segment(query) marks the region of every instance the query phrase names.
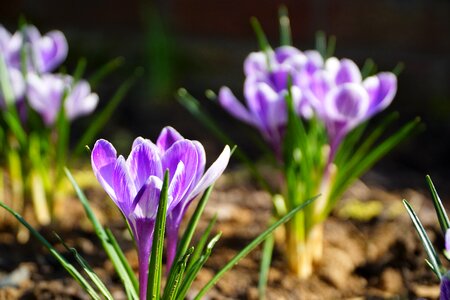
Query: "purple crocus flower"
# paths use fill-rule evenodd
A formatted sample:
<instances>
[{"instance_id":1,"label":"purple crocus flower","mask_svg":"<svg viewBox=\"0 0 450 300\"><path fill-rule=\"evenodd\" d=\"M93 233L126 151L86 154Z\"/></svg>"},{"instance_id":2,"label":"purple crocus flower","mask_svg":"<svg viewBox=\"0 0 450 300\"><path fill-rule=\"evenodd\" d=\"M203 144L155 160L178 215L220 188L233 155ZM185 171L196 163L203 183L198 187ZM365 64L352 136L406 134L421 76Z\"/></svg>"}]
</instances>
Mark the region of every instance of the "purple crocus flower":
<instances>
[{"instance_id":1,"label":"purple crocus flower","mask_svg":"<svg viewBox=\"0 0 450 300\"><path fill-rule=\"evenodd\" d=\"M25 93L25 83L22 75L20 71L16 69L12 68L7 68L7 74L9 81L8 83L11 89L13 98L13 102L17 104L23 97ZM3 91L1 85L0 88L0 108L3 109L6 107L5 99ZM1 55L0 58L1 60Z\"/></svg>"},{"instance_id":2,"label":"purple crocus flower","mask_svg":"<svg viewBox=\"0 0 450 300\"><path fill-rule=\"evenodd\" d=\"M293 84L291 90L293 97L294 104L300 114L311 115L311 110L304 104L301 87L309 82L308 78L322 63L314 51L302 52L292 46L283 46L272 51L251 53L244 62L244 70L246 77L244 88L244 94L248 108L241 104L227 87L222 87L219 93L219 102L231 115L257 128L267 142L271 145L277 156L281 156L281 149L282 139L287 121L286 96L288 92L288 80L290 76Z\"/></svg>"},{"instance_id":3,"label":"purple crocus flower","mask_svg":"<svg viewBox=\"0 0 450 300\"><path fill-rule=\"evenodd\" d=\"M448 273L441 278L440 289L440 300L449 300L450 298L450 277L449 279L450 274Z\"/></svg>"},{"instance_id":4,"label":"purple crocus flower","mask_svg":"<svg viewBox=\"0 0 450 300\"><path fill-rule=\"evenodd\" d=\"M174 235L179 227L179 223L185 210L194 198L216 180L222 173L228 163L231 151L227 145L219 157L205 173L205 153L203 147L199 142L185 139L174 129L166 126L162 131L154 145L150 140L139 137L135 139L131 152L127 159L118 155L112 144L105 140L98 140L94 146L91 158L93 170L98 180L108 194L120 209L130 225L137 247L139 262L139 274L140 298L145 299L146 295L148 272L148 267L157 210L165 170L169 171L167 235L167 243L169 248L176 247L178 236Z\"/></svg>"},{"instance_id":5,"label":"purple crocus flower","mask_svg":"<svg viewBox=\"0 0 450 300\"><path fill-rule=\"evenodd\" d=\"M329 162L331 162L340 144L345 136L355 127L387 107L392 101L396 93L397 83L396 77L393 73L385 72L369 77L363 80L359 69L354 62L348 59L339 60L333 56L325 62L324 68L315 72L311 78L308 88L304 90L304 94L315 111L317 115L324 123L327 129L331 151Z\"/></svg>"},{"instance_id":6,"label":"purple crocus flower","mask_svg":"<svg viewBox=\"0 0 450 300\"><path fill-rule=\"evenodd\" d=\"M65 113L68 119L72 120L77 117L89 114L94 110L98 103L98 95L91 92L89 84L83 80L79 81L73 86L73 77L66 75L50 74L43 74L41 77L34 73L27 74L27 95L30 106L41 115L45 124L49 126L54 124L59 113L65 92L67 93L64 102Z\"/></svg>"},{"instance_id":7,"label":"purple crocus flower","mask_svg":"<svg viewBox=\"0 0 450 300\"><path fill-rule=\"evenodd\" d=\"M11 35L4 27L0 25L0 48L5 58L7 65L13 68L21 69L21 54L22 48L25 48L27 59L27 70L31 72L45 73L55 70L65 59L68 52L68 47L67 42L63 33L57 30L51 31L42 36L36 27L31 25L25 27L23 31L18 31Z\"/></svg>"}]
</instances>

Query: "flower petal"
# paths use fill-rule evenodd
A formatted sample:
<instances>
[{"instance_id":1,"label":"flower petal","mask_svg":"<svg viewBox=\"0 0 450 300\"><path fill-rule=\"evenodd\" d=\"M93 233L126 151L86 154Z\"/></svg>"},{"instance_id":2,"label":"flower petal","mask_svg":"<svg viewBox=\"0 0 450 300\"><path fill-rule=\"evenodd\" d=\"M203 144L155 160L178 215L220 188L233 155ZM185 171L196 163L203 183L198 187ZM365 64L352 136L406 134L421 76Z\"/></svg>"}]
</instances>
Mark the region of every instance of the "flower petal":
<instances>
[{"instance_id":1,"label":"flower petal","mask_svg":"<svg viewBox=\"0 0 450 300\"><path fill-rule=\"evenodd\" d=\"M37 41L32 42L34 53L39 66L39 72L48 72L52 71L57 67L64 61L67 56L68 51L68 47L66 39L63 33L59 31L51 31Z\"/></svg>"},{"instance_id":2,"label":"flower petal","mask_svg":"<svg viewBox=\"0 0 450 300\"><path fill-rule=\"evenodd\" d=\"M137 191L127 168L126 162L124 156L119 156L114 166L113 172L112 183L112 187L115 193L116 199L113 199L116 204L121 210L125 217L128 217L130 215L132 206L134 199L137 194Z\"/></svg>"},{"instance_id":3,"label":"flower petal","mask_svg":"<svg viewBox=\"0 0 450 300\"><path fill-rule=\"evenodd\" d=\"M94 93L90 93L91 90L88 82L84 80L80 80L73 88L74 89L70 92L65 101L65 112L69 120L72 120L77 117L89 114L95 109L97 105L99 100L98 95Z\"/></svg>"},{"instance_id":4,"label":"flower petal","mask_svg":"<svg viewBox=\"0 0 450 300\"><path fill-rule=\"evenodd\" d=\"M326 60L325 67L326 71L330 72L336 84L341 84L350 82L359 83L361 82L362 78L360 71L356 64L350 59L345 59L339 60L334 57L332 57Z\"/></svg>"},{"instance_id":5,"label":"flower petal","mask_svg":"<svg viewBox=\"0 0 450 300\"><path fill-rule=\"evenodd\" d=\"M352 122L361 120L366 116L369 106L369 98L367 92L362 86L358 84L346 83L331 90L327 95L325 99L325 107L328 117L334 120Z\"/></svg>"},{"instance_id":6,"label":"flower petal","mask_svg":"<svg viewBox=\"0 0 450 300\"><path fill-rule=\"evenodd\" d=\"M194 198L212 184L224 171L228 164L231 154L230 148L227 144L221 153L214 163L210 166L194 189L191 192L188 197L188 201Z\"/></svg>"},{"instance_id":7,"label":"flower petal","mask_svg":"<svg viewBox=\"0 0 450 300\"><path fill-rule=\"evenodd\" d=\"M240 120L248 123L252 125L256 125L254 120L248 111L240 101L236 99L236 98L228 87L222 87L219 92L219 96L218 97L220 105L234 117Z\"/></svg>"},{"instance_id":8,"label":"flower petal","mask_svg":"<svg viewBox=\"0 0 450 300\"><path fill-rule=\"evenodd\" d=\"M155 176L150 176L140 190L134 200L132 204L131 210L132 218L149 219L155 219L159 203L161 191L163 183L161 179Z\"/></svg>"},{"instance_id":9,"label":"flower petal","mask_svg":"<svg viewBox=\"0 0 450 300\"><path fill-rule=\"evenodd\" d=\"M363 81L363 85L367 91L369 95L370 102L369 115L373 115L385 109L392 101L396 93L397 87L397 80L396 76L392 73L388 72L384 72L367 78Z\"/></svg>"},{"instance_id":10,"label":"flower petal","mask_svg":"<svg viewBox=\"0 0 450 300\"><path fill-rule=\"evenodd\" d=\"M146 183L150 176L155 176L159 178L163 177L162 165L160 156L159 155L157 147L149 141L144 140L138 145L133 147L130 154L127 159L127 167L129 171L131 177L137 191L141 190L144 184Z\"/></svg>"},{"instance_id":11,"label":"flower petal","mask_svg":"<svg viewBox=\"0 0 450 300\"><path fill-rule=\"evenodd\" d=\"M156 145L164 152L168 149L176 142L184 139L182 135L172 127L168 126L163 128L157 140Z\"/></svg>"},{"instance_id":12,"label":"flower petal","mask_svg":"<svg viewBox=\"0 0 450 300\"><path fill-rule=\"evenodd\" d=\"M110 197L115 201L116 197L113 187L113 178L114 168L117 157L116 149L114 148L112 144L105 140L99 139L95 144L91 154L91 162L94 173L97 179L102 186Z\"/></svg>"}]
</instances>

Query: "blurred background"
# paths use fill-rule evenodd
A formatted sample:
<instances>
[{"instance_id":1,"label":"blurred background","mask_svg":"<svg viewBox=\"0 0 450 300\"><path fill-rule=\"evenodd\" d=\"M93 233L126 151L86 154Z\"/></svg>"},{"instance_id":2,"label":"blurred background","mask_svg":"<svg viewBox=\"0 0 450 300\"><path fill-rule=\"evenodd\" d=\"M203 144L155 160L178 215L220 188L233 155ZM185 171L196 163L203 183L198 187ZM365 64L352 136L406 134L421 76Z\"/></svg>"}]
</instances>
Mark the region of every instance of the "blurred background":
<instances>
[{"instance_id":1,"label":"blurred background","mask_svg":"<svg viewBox=\"0 0 450 300\"><path fill-rule=\"evenodd\" d=\"M422 118L426 129L409 140L379 163L365 179L380 182L387 188L414 187L425 189L424 175L428 173L432 175L438 188L443 195L450 195L450 164L450 39L450 0L380 0L376 1L346 0L299 0L281 1L259 0L225 0L221 1L179 0L140 1L136 0L81 0L74 2L51 0L0 0L0 22L11 31L15 31L21 16L38 27L42 33L55 29L63 31L69 42L69 55L65 64L69 72L73 71L79 57L86 57L88 62L87 75L118 55L124 58L124 66L106 79L97 91L100 96L100 106L104 105L118 85L140 67L144 70L144 74L122 103L102 135L126 151L134 138L139 135L154 139L163 126L172 125L185 136L206 143L209 158L214 157L223 146L175 100L174 94L179 87L184 87L200 100L226 130L232 132L243 148L253 152L252 145L245 137L246 128L236 122L204 96L205 89L216 91L223 85L227 85L242 99L243 74L242 64L249 52L258 50L257 42L249 22L251 15L259 19L273 47L278 46L278 8L282 3L288 7L291 22L294 45L303 50L314 48L315 33L320 30L337 38L336 56L352 58L361 67L367 58L373 58L381 72L391 70L401 61L405 66L399 77L399 87L396 99L388 110L401 112L401 124L417 116ZM77 126L81 129L85 120L79 120Z\"/></svg>"}]
</instances>

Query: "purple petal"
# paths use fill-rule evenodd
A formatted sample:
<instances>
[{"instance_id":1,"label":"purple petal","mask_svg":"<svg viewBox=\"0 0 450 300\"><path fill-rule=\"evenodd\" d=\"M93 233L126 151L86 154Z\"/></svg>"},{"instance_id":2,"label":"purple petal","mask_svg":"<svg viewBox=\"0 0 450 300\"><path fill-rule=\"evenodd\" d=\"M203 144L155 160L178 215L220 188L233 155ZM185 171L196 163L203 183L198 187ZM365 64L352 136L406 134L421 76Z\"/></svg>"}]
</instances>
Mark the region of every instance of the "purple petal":
<instances>
[{"instance_id":1,"label":"purple petal","mask_svg":"<svg viewBox=\"0 0 450 300\"><path fill-rule=\"evenodd\" d=\"M326 61L325 66L326 70L331 73L333 77L336 84L341 84L350 82L359 83L361 82L362 78L360 71L356 64L352 61L348 59L343 59L339 61L336 57L331 57Z\"/></svg>"},{"instance_id":2,"label":"purple petal","mask_svg":"<svg viewBox=\"0 0 450 300\"><path fill-rule=\"evenodd\" d=\"M275 58L277 62L281 64L287 60L291 59L291 58L296 56L299 57L303 57L303 53L301 51L294 47L290 46L282 46L275 49Z\"/></svg>"},{"instance_id":3,"label":"purple petal","mask_svg":"<svg viewBox=\"0 0 450 300\"><path fill-rule=\"evenodd\" d=\"M63 33L59 31L51 31L37 41L33 42L33 48L36 58L38 62L40 72L48 72L52 71L62 63L65 59L67 55L68 51L68 47L67 42Z\"/></svg>"},{"instance_id":4,"label":"purple petal","mask_svg":"<svg viewBox=\"0 0 450 300\"><path fill-rule=\"evenodd\" d=\"M77 117L89 114L95 109L98 103L99 99L97 94L91 92L90 86L87 81L81 80L74 86L72 91L70 92L65 101L65 112L69 120L72 120Z\"/></svg>"},{"instance_id":5,"label":"purple petal","mask_svg":"<svg viewBox=\"0 0 450 300\"><path fill-rule=\"evenodd\" d=\"M369 95L370 102L369 115L375 114L385 109L392 101L396 93L397 87L397 79L395 75L388 72L383 72L385 73L380 73L374 76L369 77L364 80L363 85L367 91Z\"/></svg>"},{"instance_id":6,"label":"purple petal","mask_svg":"<svg viewBox=\"0 0 450 300\"><path fill-rule=\"evenodd\" d=\"M253 52L248 55L244 62L244 72L246 76L254 75L263 73L267 71L268 67L268 55L272 57L273 53L267 54L263 52Z\"/></svg>"},{"instance_id":7,"label":"purple petal","mask_svg":"<svg viewBox=\"0 0 450 300\"><path fill-rule=\"evenodd\" d=\"M119 156L114 166L112 180L112 187L115 193L116 199L113 199L116 204L121 210L125 217L129 216L131 212L131 208L135 197L137 195L137 191L127 168L126 162L123 156Z\"/></svg>"},{"instance_id":8,"label":"purple petal","mask_svg":"<svg viewBox=\"0 0 450 300\"><path fill-rule=\"evenodd\" d=\"M190 140L181 140L176 142L167 150L162 158L162 165L163 171L167 169L169 170L170 178L169 190L173 192L173 200L175 205L184 198L185 195L188 191L192 182L196 176L197 168L197 162L198 160L196 147ZM178 164L182 161L182 167Z\"/></svg>"},{"instance_id":9,"label":"purple petal","mask_svg":"<svg viewBox=\"0 0 450 300\"><path fill-rule=\"evenodd\" d=\"M44 74L40 77L33 73L29 73L27 76L27 96L30 106L41 115L46 125L52 125L55 121L60 109L61 102L65 87L63 77L51 74Z\"/></svg>"},{"instance_id":10,"label":"purple petal","mask_svg":"<svg viewBox=\"0 0 450 300\"><path fill-rule=\"evenodd\" d=\"M450 252L450 229L447 229L445 236L445 250L448 252Z\"/></svg>"},{"instance_id":11,"label":"purple petal","mask_svg":"<svg viewBox=\"0 0 450 300\"><path fill-rule=\"evenodd\" d=\"M163 152L170 148L174 143L180 140L184 139L180 133L173 128L169 126L163 128L157 140L156 144Z\"/></svg>"},{"instance_id":12,"label":"purple petal","mask_svg":"<svg viewBox=\"0 0 450 300\"><path fill-rule=\"evenodd\" d=\"M440 289L440 300L449 300L450 298L450 278L446 276L450 276L449 275L448 273L441 278Z\"/></svg>"},{"instance_id":13,"label":"purple petal","mask_svg":"<svg viewBox=\"0 0 450 300\"><path fill-rule=\"evenodd\" d=\"M138 145L133 147L131 152L127 160L127 167L129 171L131 178L134 183L136 190L139 191L147 181L150 176L155 176L159 178L163 177L162 165L160 156L156 147L149 141L143 140L143 142Z\"/></svg>"},{"instance_id":14,"label":"purple petal","mask_svg":"<svg viewBox=\"0 0 450 300\"><path fill-rule=\"evenodd\" d=\"M197 172L192 184L195 185L197 184L203 175L205 167L206 161L206 156L204 148L200 142L196 141L192 141L196 149L197 153Z\"/></svg>"},{"instance_id":15,"label":"purple petal","mask_svg":"<svg viewBox=\"0 0 450 300\"><path fill-rule=\"evenodd\" d=\"M367 93L361 85L357 84L347 83L335 88L330 91L326 97L324 105L327 113L327 116L333 120L352 122L362 120L366 116L369 105L369 98Z\"/></svg>"},{"instance_id":16,"label":"purple petal","mask_svg":"<svg viewBox=\"0 0 450 300\"><path fill-rule=\"evenodd\" d=\"M135 219L155 219L156 217L162 186L163 183L161 179L155 176L150 176L147 181L142 187L133 201L131 209L131 213Z\"/></svg>"},{"instance_id":17,"label":"purple petal","mask_svg":"<svg viewBox=\"0 0 450 300\"><path fill-rule=\"evenodd\" d=\"M116 164L117 154L116 150L112 144L105 140L99 139L95 144L91 154L91 164L95 175L97 179L102 186L111 198L115 201L116 197L113 187L113 177L115 162Z\"/></svg>"},{"instance_id":18,"label":"purple petal","mask_svg":"<svg viewBox=\"0 0 450 300\"><path fill-rule=\"evenodd\" d=\"M219 96L218 97L220 105L234 117L240 120L255 126L255 121L241 102L236 99L236 98L228 87L222 87L219 92Z\"/></svg>"},{"instance_id":19,"label":"purple petal","mask_svg":"<svg viewBox=\"0 0 450 300\"><path fill-rule=\"evenodd\" d=\"M223 173L225 169L228 164L231 154L230 148L226 144L222 152L213 164L209 168L205 173L199 182L189 195L187 198L192 199L202 192L208 187Z\"/></svg>"}]
</instances>

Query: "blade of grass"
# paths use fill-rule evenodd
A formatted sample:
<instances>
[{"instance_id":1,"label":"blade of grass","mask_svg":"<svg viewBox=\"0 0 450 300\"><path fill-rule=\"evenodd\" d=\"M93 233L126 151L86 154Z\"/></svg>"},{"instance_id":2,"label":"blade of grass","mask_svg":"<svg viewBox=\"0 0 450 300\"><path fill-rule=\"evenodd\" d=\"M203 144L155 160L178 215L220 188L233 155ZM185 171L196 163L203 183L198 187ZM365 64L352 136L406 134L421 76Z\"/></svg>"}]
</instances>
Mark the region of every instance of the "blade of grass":
<instances>
[{"instance_id":1,"label":"blade of grass","mask_svg":"<svg viewBox=\"0 0 450 300\"><path fill-rule=\"evenodd\" d=\"M176 296L181 284L182 278L186 269L187 264L190 257L194 250L194 247L191 247L185 254L182 258L183 259L179 260L171 270L174 270L174 276L168 279L164 292L162 300L169 300L176 299Z\"/></svg>"},{"instance_id":2,"label":"blade of grass","mask_svg":"<svg viewBox=\"0 0 450 300\"><path fill-rule=\"evenodd\" d=\"M222 269L218 271L214 277L201 289L194 299L198 300L202 298L211 287L215 285L220 278L230 269L262 242L277 228L288 221L298 212L314 201L318 196L317 196L306 201L302 204L296 207L272 225L266 230L256 238L248 245L230 260Z\"/></svg>"},{"instance_id":3,"label":"blade of grass","mask_svg":"<svg viewBox=\"0 0 450 300\"><path fill-rule=\"evenodd\" d=\"M96 234L101 242L104 249L114 266L117 273L121 279L124 285L126 291L128 295L131 295L132 299L138 299L138 295L136 287L134 283L136 281L135 277L130 277L130 275L127 271L127 268L131 268L125 266L126 261L122 261L108 237L105 230L97 218L92 210L86 197L76 182L69 170L66 167L65 171L66 175L74 188L78 197L84 208L87 216L94 228Z\"/></svg>"},{"instance_id":4,"label":"blade of grass","mask_svg":"<svg viewBox=\"0 0 450 300\"><path fill-rule=\"evenodd\" d=\"M96 89L95 88L102 79L121 66L124 62L124 58L122 57L118 57L114 59L113 59L105 64L92 75L90 76L88 80L90 84L92 89Z\"/></svg>"},{"instance_id":5,"label":"blade of grass","mask_svg":"<svg viewBox=\"0 0 450 300\"><path fill-rule=\"evenodd\" d=\"M57 238L69 252L73 253L72 254L83 269L105 298L109 300L113 300L114 298L101 280L89 264L78 252L75 248L71 247L68 246L58 234L54 233Z\"/></svg>"},{"instance_id":6,"label":"blade of grass","mask_svg":"<svg viewBox=\"0 0 450 300\"><path fill-rule=\"evenodd\" d=\"M187 293L192 283L196 277L198 273L210 256L213 248L217 242L220 238L222 233L219 233L213 237L206 247L204 252L201 256L194 264L192 268L188 270L186 275L181 285L178 293L176 299L185 299Z\"/></svg>"},{"instance_id":7,"label":"blade of grass","mask_svg":"<svg viewBox=\"0 0 450 300\"><path fill-rule=\"evenodd\" d=\"M441 229L444 235L444 237L447 231L450 227L450 223L446 212L442 202L429 175L426 175L426 180L430 190L432 196L433 202L437 215Z\"/></svg>"},{"instance_id":8,"label":"blade of grass","mask_svg":"<svg viewBox=\"0 0 450 300\"><path fill-rule=\"evenodd\" d=\"M262 28L260 23L257 18L253 17L251 17L250 20L251 25L256 35L260 49L264 52L266 52L270 50L271 48L266 36Z\"/></svg>"},{"instance_id":9,"label":"blade of grass","mask_svg":"<svg viewBox=\"0 0 450 300\"><path fill-rule=\"evenodd\" d=\"M158 208L155 225L151 255L149 265L149 269L147 291L147 300L159 300L160 298L161 281L162 271L162 260L166 219L166 215L168 198L169 176L169 172L167 169L165 172Z\"/></svg>"},{"instance_id":10,"label":"blade of grass","mask_svg":"<svg viewBox=\"0 0 450 300\"><path fill-rule=\"evenodd\" d=\"M281 5L278 12L279 14L280 39L280 45L284 46L288 46L292 45L291 31L290 22L288 15L288 11L286 6L285 5Z\"/></svg>"},{"instance_id":11,"label":"blade of grass","mask_svg":"<svg viewBox=\"0 0 450 300\"><path fill-rule=\"evenodd\" d=\"M442 265L439 258L434 249L427 235L423 226L417 216L415 212L407 201L404 198L403 203L409 215L418 234L427 254L429 258L429 262L436 274L441 279L443 275L442 272Z\"/></svg>"},{"instance_id":12,"label":"blade of grass","mask_svg":"<svg viewBox=\"0 0 450 300\"><path fill-rule=\"evenodd\" d=\"M266 299L266 290L269 272L272 259L273 250L274 246L274 242L275 242L273 234L270 234L265 240L263 246L261 263L259 277L258 287L258 291L259 299L262 300Z\"/></svg>"},{"instance_id":13,"label":"blade of grass","mask_svg":"<svg viewBox=\"0 0 450 300\"><path fill-rule=\"evenodd\" d=\"M0 202L0 206L7 210L10 214L16 218L20 223L26 227L29 231L43 246L49 250L49 251L56 259L67 271L80 285L88 294L92 299L101 300L100 296L97 294L93 288L86 280L76 269L73 265L66 261L66 259L62 256L59 253L48 241L27 222L21 215L14 211L8 206L2 202Z\"/></svg>"},{"instance_id":14,"label":"blade of grass","mask_svg":"<svg viewBox=\"0 0 450 300\"><path fill-rule=\"evenodd\" d=\"M205 246L206 245L213 227L215 225L217 218L217 214L215 214L213 218L210 221L207 227L198 242L195 246L195 250L191 256L191 258L187 267L188 270L193 266L194 262L198 260L200 258Z\"/></svg>"}]
</instances>

